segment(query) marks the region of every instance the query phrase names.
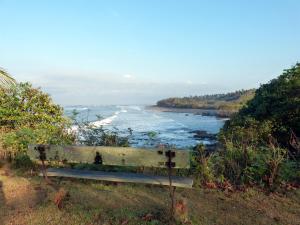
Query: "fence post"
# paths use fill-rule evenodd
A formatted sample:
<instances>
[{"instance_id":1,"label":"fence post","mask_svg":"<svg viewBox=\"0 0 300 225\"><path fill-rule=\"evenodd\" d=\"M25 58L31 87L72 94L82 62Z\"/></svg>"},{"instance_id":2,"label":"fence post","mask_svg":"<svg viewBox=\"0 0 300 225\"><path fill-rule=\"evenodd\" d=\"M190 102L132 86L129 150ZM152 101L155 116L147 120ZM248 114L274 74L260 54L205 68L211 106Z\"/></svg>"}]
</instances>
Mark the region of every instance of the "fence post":
<instances>
[{"instance_id":1,"label":"fence post","mask_svg":"<svg viewBox=\"0 0 300 225\"><path fill-rule=\"evenodd\" d=\"M175 152L174 152L170 150L166 151L166 153L168 160L166 163L166 165L168 168L169 186L169 194L171 202L170 209L170 224L173 224L174 222L174 213L175 197L175 193L176 187L173 187L172 184L172 168L175 167L175 163L173 161L172 163L172 158L176 157L175 156Z\"/></svg>"},{"instance_id":2,"label":"fence post","mask_svg":"<svg viewBox=\"0 0 300 225\"><path fill-rule=\"evenodd\" d=\"M44 145L39 145L35 147L36 148L34 149L38 151L40 155L39 154L39 158L41 161L42 162L41 169L43 176L47 183L48 182L49 182L47 175L46 167L45 163L46 157L47 159L46 154L46 146Z\"/></svg>"}]
</instances>

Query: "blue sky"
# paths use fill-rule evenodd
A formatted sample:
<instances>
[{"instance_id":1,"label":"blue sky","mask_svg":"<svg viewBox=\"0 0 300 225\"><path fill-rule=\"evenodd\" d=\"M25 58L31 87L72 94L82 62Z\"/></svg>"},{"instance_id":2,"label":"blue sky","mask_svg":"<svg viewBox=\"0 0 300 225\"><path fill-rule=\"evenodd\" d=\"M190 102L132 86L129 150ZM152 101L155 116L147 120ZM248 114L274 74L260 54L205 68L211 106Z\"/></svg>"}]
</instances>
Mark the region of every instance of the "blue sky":
<instances>
[{"instance_id":1,"label":"blue sky","mask_svg":"<svg viewBox=\"0 0 300 225\"><path fill-rule=\"evenodd\" d=\"M0 0L0 25L1 29L0 40L0 66L4 68L20 81L29 81L51 94L55 101L64 105L77 104L151 104L163 97L226 92L238 89L254 88L279 75L283 69L288 68L300 60L300 1L296 0L208 1L176 0L138 0L74 1L38 0L34 1Z\"/></svg>"}]
</instances>

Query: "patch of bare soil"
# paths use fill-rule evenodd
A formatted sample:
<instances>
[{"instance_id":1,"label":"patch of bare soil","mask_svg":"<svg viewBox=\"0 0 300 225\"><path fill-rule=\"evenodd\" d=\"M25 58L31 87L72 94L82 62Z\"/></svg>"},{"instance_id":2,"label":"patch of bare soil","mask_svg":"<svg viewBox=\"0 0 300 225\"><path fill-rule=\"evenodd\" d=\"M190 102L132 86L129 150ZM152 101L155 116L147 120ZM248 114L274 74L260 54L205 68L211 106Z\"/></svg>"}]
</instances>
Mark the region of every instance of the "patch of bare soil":
<instances>
[{"instance_id":1,"label":"patch of bare soil","mask_svg":"<svg viewBox=\"0 0 300 225\"><path fill-rule=\"evenodd\" d=\"M0 169L0 200L1 204L0 206L1 210L0 215L0 224L22 224L22 217L24 216L36 208L39 204L43 202L47 194L45 189L38 185L32 185L29 178L19 177L15 175L13 171L12 172L7 164L4 167Z\"/></svg>"}]
</instances>

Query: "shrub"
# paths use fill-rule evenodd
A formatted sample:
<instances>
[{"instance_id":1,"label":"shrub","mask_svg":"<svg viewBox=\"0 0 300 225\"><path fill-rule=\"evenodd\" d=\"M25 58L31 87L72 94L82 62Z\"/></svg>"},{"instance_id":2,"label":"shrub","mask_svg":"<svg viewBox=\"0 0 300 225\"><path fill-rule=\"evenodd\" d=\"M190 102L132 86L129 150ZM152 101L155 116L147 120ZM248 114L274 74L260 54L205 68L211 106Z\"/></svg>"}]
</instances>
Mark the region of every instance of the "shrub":
<instances>
[{"instance_id":1,"label":"shrub","mask_svg":"<svg viewBox=\"0 0 300 225\"><path fill-rule=\"evenodd\" d=\"M286 182L299 181L298 163L288 158L288 150L277 146L271 145L268 147L262 147L262 146L255 148L248 147L243 149L242 147L235 147L231 144L227 143L227 146L221 151L213 155L212 160L212 172L216 178L222 178L223 175L225 179L229 179L231 183L238 185L243 184L256 184L273 190L281 184L279 183Z\"/></svg>"},{"instance_id":2,"label":"shrub","mask_svg":"<svg viewBox=\"0 0 300 225\"><path fill-rule=\"evenodd\" d=\"M216 154L213 159L214 163L214 170L217 177L223 176L227 179L229 179L232 183L236 184L239 184L243 182L244 169L245 170L246 169L250 162L250 160L252 156L252 149L242 149L234 147L232 147L223 150Z\"/></svg>"},{"instance_id":3,"label":"shrub","mask_svg":"<svg viewBox=\"0 0 300 225\"><path fill-rule=\"evenodd\" d=\"M249 101L232 119L226 122L219 135L219 139L224 147L224 151L218 153L219 164L214 167L218 173L222 174L236 184L245 183L256 183L267 187L272 190L278 186L281 182L299 181L299 173L300 147L299 135L300 133L300 104L299 100L300 92L300 63L290 69L284 71L282 75L257 89L254 98Z\"/></svg>"},{"instance_id":4,"label":"shrub","mask_svg":"<svg viewBox=\"0 0 300 225\"><path fill-rule=\"evenodd\" d=\"M29 143L38 144L70 144L74 142L74 137L66 131L70 125L70 123L68 119L64 117L63 110L60 106L53 103L49 95L44 93L39 89L34 88L28 83L21 83L9 89L0 89L0 129L1 139L0 141L10 155L16 155L21 152L26 152L27 146Z\"/></svg>"},{"instance_id":5,"label":"shrub","mask_svg":"<svg viewBox=\"0 0 300 225\"><path fill-rule=\"evenodd\" d=\"M199 144L194 148L192 160L192 166L196 177L201 184L204 184L212 181L213 179L213 174L211 168L211 163L209 154L205 152L205 147L203 144Z\"/></svg>"},{"instance_id":6,"label":"shrub","mask_svg":"<svg viewBox=\"0 0 300 225\"><path fill-rule=\"evenodd\" d=\"M19 153L25 153L27 148L28 144L32 143L35 139L34 131L32 129L28 128L22 128L18 130L13 130L5 134L3 134L2 138L3 146L8 150L15 155Z\"/></svg>"},{"instance_id":7,"label":"shrub","mask_svg":"<svg viewBox=\"0 0 300 225\"><path fill-rule=\"evenodd\" d=\"M15 158L14 159L13 164L15 168L28 169L30 169L34 167L34 163L31 160L28 155L24 154L17 154Z\"/></svg>"},{"instance_id":8,"label":"shrub","mask_svg":"<svg viewBox=\"0 0 300 225\"><path fill-rule=\"evenodd\" d=\"M300 164L295 161L289 160L284 160L282 163L281 168L278 175L282 181L291 181L295 182L300 183Z\"/></svg>"},{"instance_id":9,"label":"shrub","mask_svg":"<svg viewBox=\"0 0 300 225\"><path fill-rule=\"evenodd\" d=\"M233 142L242 142L238 139L240 138L239 128L241 128L245 131L249 131L249 136L259 137L258 142L268 142L268 135L272 135L277 140L281 146L289 149L291 153L294 152L290 143L291 134L294 133L297 138L300 134L300 102L299 98L300 94L300 62L293 67L284 71L284 73L277 78L272 80L268 83L263 85L258 89L256 90L254 98L248 102L246 106L239 111L239 113L226 123L223 130L223 134L227 139L234 138ZM300 151L296 151L295 157L300 157Z\"/></svg>"}]
</instances>

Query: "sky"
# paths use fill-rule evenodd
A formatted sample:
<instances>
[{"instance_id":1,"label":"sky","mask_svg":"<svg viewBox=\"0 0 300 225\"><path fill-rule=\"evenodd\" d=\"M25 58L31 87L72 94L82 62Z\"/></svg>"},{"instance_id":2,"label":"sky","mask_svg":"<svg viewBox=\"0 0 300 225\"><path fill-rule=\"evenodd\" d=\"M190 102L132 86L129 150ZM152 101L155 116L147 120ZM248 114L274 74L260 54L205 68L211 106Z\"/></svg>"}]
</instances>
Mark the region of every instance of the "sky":
<instances>
[{"instance_id":1,"label":"sky","mask_svg":"<svg viewBox=\"0 0 300 225\"><path fill-rule=\"evenodd\" d=\"M192 0L101 0L96 1L72 0L0 0L0 67L4 68L20 82L28 81L50 94L57 103L64 105L153 104L161 98L220 93L242 89L256 88L281 74L283 70L291 67L300 61L300 0L235 0L214 0L210 1Z\"/></svg>"}]
</instances>

